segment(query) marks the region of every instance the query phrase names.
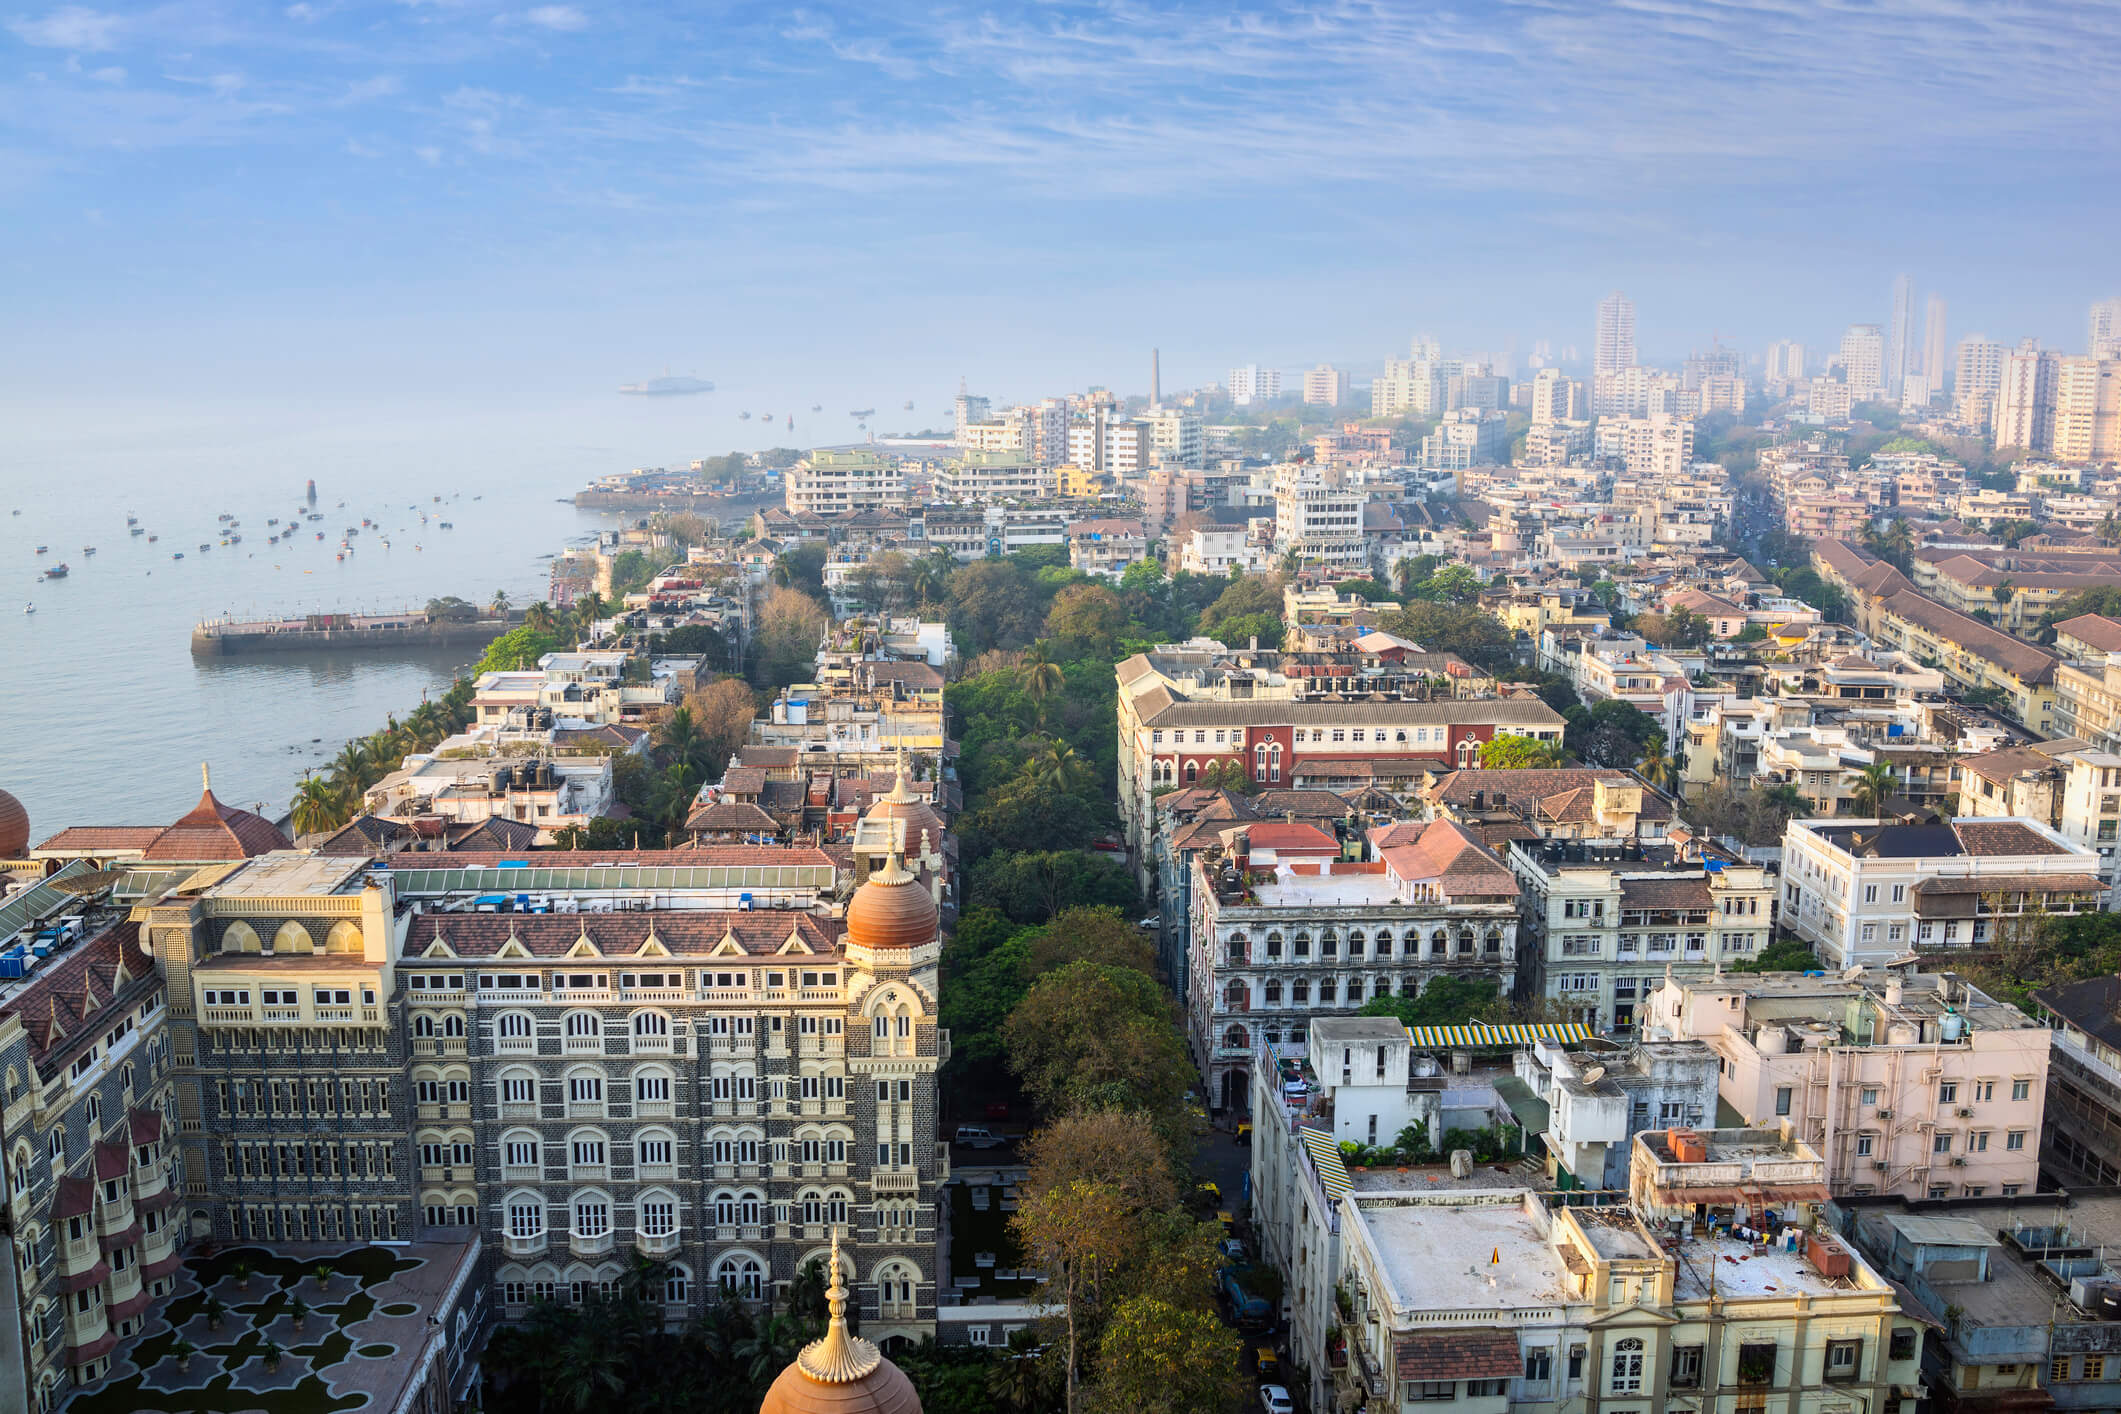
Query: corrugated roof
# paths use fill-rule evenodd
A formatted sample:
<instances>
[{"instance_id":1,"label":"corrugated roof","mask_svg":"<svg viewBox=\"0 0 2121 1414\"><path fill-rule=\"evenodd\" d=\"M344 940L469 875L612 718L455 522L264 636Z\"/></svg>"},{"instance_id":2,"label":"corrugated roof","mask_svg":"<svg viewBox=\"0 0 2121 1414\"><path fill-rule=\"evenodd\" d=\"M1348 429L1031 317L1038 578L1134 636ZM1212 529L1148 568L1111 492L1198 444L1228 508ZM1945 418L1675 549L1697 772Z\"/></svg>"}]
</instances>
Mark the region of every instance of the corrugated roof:
<instances>
[{"instance_id":1,"label":"corrugated roof","mask_svg":"<svg viewBox=\"0 0 2121 1414\"><path fill-rule=\"evenodd\" d=\"M1546 1024L1430 1026L1408 1028L1409 1040L1416 1049L1525 1047L1540 1041L1567 1045L1587 1043L1594 1037L1590 1028L1580 1023Z\"/></svg>"},{"instance_id":2,"label":"corrugated roof","mask_svg":"<svg viewBox=\"0 0 2121 1414\"><path fill-rule=\"evenodd\" d=\"M1351 1182L1337 1146L1329 1132L1307 1127L1298 1130L1300 1138L1310 1156L1323 1188L1329 1201L1336 1201L1350 1190Z\"/></svg>"}]
</instances>

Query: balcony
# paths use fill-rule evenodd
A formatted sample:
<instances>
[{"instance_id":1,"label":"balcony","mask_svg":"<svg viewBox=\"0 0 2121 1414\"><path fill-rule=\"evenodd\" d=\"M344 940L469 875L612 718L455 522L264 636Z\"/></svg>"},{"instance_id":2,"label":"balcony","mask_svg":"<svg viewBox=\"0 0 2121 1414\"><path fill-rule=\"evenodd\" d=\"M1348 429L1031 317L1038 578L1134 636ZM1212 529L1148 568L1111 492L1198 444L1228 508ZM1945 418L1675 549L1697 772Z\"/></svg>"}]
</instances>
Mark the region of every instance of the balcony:
<instances>
[{"instance_id":1,"label":"balcony","mask_svg":"<svg viewBox=\"0 0 2121 1414\"><path fill-rule=\"evenodd\" d=\"M895 1193L917 1193L920 1185L920 1178L917 1170L890 1170L880 1169L872 1172L872 1191L878 1194Z\"/></svg>"},{"instance_id":2,"label":"balcony","mask_svg":"<svg viewBox=\"0 0 2121 1414\"><path fill-rule=\"evenodd\" d=\"M495 1053L503 1055L531 1055L536 1053L536 1042L534 1037L497 1037L493 1044Z\"/></svg>"},{"instance_id":3,"label":"balcony","mask_svg":"<svg viewBox=\"0 0 2121 1414\"><path fill-rule=\"evenodd\" d=\"M663 1234L636 1233L634 1245L640 1256L653 1260L667 1258L676 1254L681 1244L681 1235L675 1231Z\"/></svg>"},{"instance_id":4,"label":"balcony","mask_svg":"<svg viewBox=\"0 0 2121 1414\"><path fill-rule=\"evenodd\" d=\"M580 1258L591 1259L607 1255L615 1250L615 1236L610 1230L601 1234L591 1235L576 1233L571 1235L568 1244L571 1253Z\"/></svg>"},{"instance_id":5,"label":"balcony","mask_svg":"<svg viewBox=\"0 0 2121 1414\"><path fill-rule=\"evenodd\" d=\"M667 1100L638 1100L635 1105L635 1118L665 1118L673 1116L675 1112L674 1102Z\"/></svg>"},{"instance_id":6,"label":"balcony","mask_svg":"<svg viewBox=\"0 0 2121 1414\"><path fill-rule=\"evenodd\" d=\"M503 1234L503 1253L512 1258L527 1258L543 1254L548 1248L548 1235L542 1231L534 1234L522 1235L511 1233Z\"/></svg>"},{"instance_id":7,"label":"balcony","mask_svg":"<svg viewBox=\"0 0 2121 1414\"><path fill-rule=\"evenodd\" d=\"M351 1022L357 1019L357 1009L352 1006L317 1006L313 1008L314 1020L322 1023L337 1022Z\"/></svg>"},{"instance_id":8,"label":"balcony","mask_svg":"<svg viewBox=\"0 0 2121 1414\"><path fill-rule=\"evenodd\" d=\"M257 1012L254 1008L245 1006L210 1006L202 1009L201 1018L204 1022L214 1024L251 1024L257 1021Z\"/></svg>"},{"instance_id":9,"label":"balcony","mask_svg":"<svg viewBox=\"0 0 2121 1414\"><path fill-rule=\"evenodd\" d=\"M666 1035L635 1035L632 1039L631 1053L639 1055L671 1054L673 1050L673 1039Z\"/></svg>"}]
</instances>

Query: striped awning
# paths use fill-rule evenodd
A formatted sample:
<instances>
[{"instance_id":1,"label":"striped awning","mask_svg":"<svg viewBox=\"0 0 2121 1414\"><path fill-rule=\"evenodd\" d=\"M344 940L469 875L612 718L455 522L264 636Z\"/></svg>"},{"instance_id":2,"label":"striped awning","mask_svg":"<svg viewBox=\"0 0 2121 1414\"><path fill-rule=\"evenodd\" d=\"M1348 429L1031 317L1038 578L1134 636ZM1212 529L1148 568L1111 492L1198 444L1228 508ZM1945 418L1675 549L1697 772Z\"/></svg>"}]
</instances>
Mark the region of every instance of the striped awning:
<instances>
[{"instance_id":1,"label":"striped awning","mask_svg":"<svg viewBox=\"0 0 2121 1414\"><path fill-rule=\"evenodd\" d=\"M1328 1131L1306 1127L1299 1130L1302 1141L1312 1160L1329 1201L1336 1201L1350 1190L1351 1183L1337 1145Z\"/></svg>"},{"instance_id":2,"label":"striped awning","mask_svg":"<svg viewBox=\"0 0 2121 1414\"><path fill-rule=\"evenodd\" d=\"M1580 1044L1592 1039L1593 1034L1589 1027L1580 1023L1560 1024L1427 1026L1406 1028L1414 1049L1469 1049L1525 1047L1540 1041L1562 1044Z\"/></svg>"}]
</instances>

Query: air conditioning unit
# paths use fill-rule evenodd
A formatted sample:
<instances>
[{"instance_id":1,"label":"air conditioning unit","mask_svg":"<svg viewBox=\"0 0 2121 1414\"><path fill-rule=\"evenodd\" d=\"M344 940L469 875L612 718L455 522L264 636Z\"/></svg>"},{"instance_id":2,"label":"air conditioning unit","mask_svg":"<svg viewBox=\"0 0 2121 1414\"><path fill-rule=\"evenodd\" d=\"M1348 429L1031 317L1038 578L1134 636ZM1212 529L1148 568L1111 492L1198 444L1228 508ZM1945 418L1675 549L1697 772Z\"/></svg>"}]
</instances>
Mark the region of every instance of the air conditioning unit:
<instances>
[{"instance_id":1,"label":"air conditioning unit","mask_svg":"<svg viewBox=\"0 0 2121 1414\"><path fill-rule=\"evenodd\" d=\"M1951 1161L1952 1167L1962 1167L1966 1165L1966 1159L1963 1157L1954 1157Z\"/></svg>"},{"instance_id":2,"label":"air conditioning unit","mask_svg":"<svg viewBox=\"0 0 2121 1414\"><path fill-rule=\"evenodd\" d=\"M1955 1110L1955 1114L1959 1117L1968 1118L1973 1117L1974 1111L1971 1107L1960 1107Z\"/></svg>"},{"instance_id":3,"label":"air conditioning unit","mask_svg":"<svg viewBox=\"0 0 2121 1414\"><path fill-rule=\"evenodd\" d=\"M1893 1113L1891 1109L1887 1108L1880 1108L1876 1113L1876 1117L1881 1120L1888 1120L1892 1118Z\"/></svg>"},{"instance_id":4,"label":"air conditioning unit","mask_svg":"<svg viewBox=\"0 0 2121 1414\"><path fill-rule=\"evenodd\" d=\"M1882 1172L1887 1171L1889 1167L1888 1162L1883 1160L1874 1160L1872 1164L1873 1169Z\"/></svg>"}]
</instances>

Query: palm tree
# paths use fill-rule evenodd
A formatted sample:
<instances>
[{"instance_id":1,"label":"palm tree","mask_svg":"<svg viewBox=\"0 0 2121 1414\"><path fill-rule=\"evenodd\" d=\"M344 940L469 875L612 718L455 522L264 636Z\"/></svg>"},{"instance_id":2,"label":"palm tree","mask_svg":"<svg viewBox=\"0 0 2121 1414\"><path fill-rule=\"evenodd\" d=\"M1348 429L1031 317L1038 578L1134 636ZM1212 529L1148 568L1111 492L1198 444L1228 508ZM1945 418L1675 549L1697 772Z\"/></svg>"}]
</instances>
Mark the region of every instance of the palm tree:
<instances>
[{"instance_id":1,"label":"palm tree","mask_svg":"<svg viewBox=\"0 0 2121 1414\"><path fill-rule=\"evenodd\" d=\"M1065 687L1065 676L1061 668L1048 658L1044 645L1040 643L1032 648L1019 669L1025 693L1032 699L1040 721L1044 720L1044 705L1047 697Z\"/></svg>"},{"instance_id":2,"label":"palm tree","mask_svg":"<svg viewBox=\"0 0 2121 1414\"><path fill-rule=\"evenodd\" d=\"M1653 737L1646 747L1637 769L1642 778L1653 786L1663 787L1669 785L1674 774L1675 764L1662 739Z\"/></svg>"},{"instance_id":3,"label":"palm tree","mask_svg":"<svg viewBox=\"0 0 2121 1414\"><path fill-rule=\"evenodd\" d=\"M1886 801L1895 790L1897 783L1889 763L1878 759L1855 773L1851 791L1857 815L1866 818L1882 818Z\"/></svg>"},{"instance_id":4,"label":"palm tree","mask_svg":"<svg viewBox=\"0 0 2121 1414\"><path fill-rule=\"evenodd\" d=\"M550 604L545 601L535 601L525 610L524 625L541 632L554 632L558 626L558 618Z\"/></svg>"},{"instance_id":5,"label":"palm tree","mask_svg":"<svg viewBox=\"0 0 2121 1414\"><path fill-rule=\"evenodd\" d=\"M1027 764L1026 770L1034 781L1059 794L1073 794L1086 783L1090 775L1090 767L1071 745L1051 740L1044 749Z\"/></svg>"},{"instance_id":6,"label":"palm tree","mask_svg":"<svg viewBox=\"0 0 2121 1414\"><path fill-rule=\"evenodd\" d=\"M789 1316L768 1316L758 1321L751 1334L737 1342L732 1353L754 1389L761 1391L795 1358L805 1340L808 1331L802 1323Z\"/></svg>"},{"instance_id":7,"label":"palm tree","mask_svg":"<svg viewBox=\"0 0 2121 1414\"><path fill-rule=\"evenodd\" d=\"M332 782L309 773L299 783L291 807L292 824L298 836L322 833L338 828L348 819L347 798Z\"/></svg>"},{"instance_id":8,"label":"palm tree","mask_svg":"<svg viewBox=\"0 0 2121 1414\"><path fill-rule=\"evenodd\" d=\"M995 1363L989 1374L987 1393L998 1405L1014 1414L1031 1414L1050 1405L1052 1382L1049 1369L1035 1350L1036 1338L1030 1330L1018 1330L1009 1337L1009 1347Z\"/></svg>"},{"instance_id":9,"label":"palm tree","mask_svg":"<svg viewBox=\"0 0 2121 1414\"><path fill-rule=\"evenodd\" d=\"M1557 768L1562 765L1564 757L1563 747L1559 741L1544 739L1536 740L1533 749L1534 755L1529 762L1530 766L1540 768Z\"/></svg>"},{"instance_id":10,"label":"palm tree","mask_svg":"<svg viewBox=\"0 0 2121 1414\"><path fill-rule=\"evenodd\" d=\"M667 760L699 771L703 769L709 744L688 707L680 706L673 711L659 729L657 743Z\"/></svg>"},{"instance_id":11,"label":"palm tree","mask_svg":"<svg viewBox=\"0 0 2121 1414\"><path fill-rule=\"evenodd\" d=\"M491 604L493 611L496 615L504 615L509 607L509 596L505 590L497 589L492 596Z\"/></svg>"},{"instance_id":12,"label":"palm tree","mask_svg":"<svg viewBox=\"0 0 2121 1414\"><path fill-rule=\"evenodd\" d=\"M664 826L667 834L673 840L682 833L698 791L700 779L693 767L683 762L676 762L668 767L656 780L651 795L651 811Z\"/></svg>"}]
</instances>

